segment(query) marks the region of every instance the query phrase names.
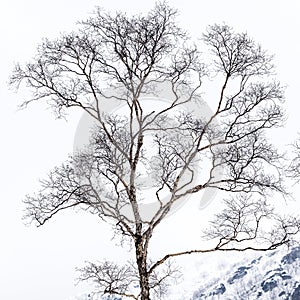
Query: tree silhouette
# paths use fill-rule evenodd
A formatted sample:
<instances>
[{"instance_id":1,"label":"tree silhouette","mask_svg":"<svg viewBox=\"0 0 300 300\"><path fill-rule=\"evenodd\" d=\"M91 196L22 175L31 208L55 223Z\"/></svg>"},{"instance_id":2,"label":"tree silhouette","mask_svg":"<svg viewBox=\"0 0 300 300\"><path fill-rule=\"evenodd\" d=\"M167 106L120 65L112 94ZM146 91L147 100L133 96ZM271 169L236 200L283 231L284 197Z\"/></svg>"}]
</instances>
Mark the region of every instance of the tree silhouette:
<instances>
[{"instance_id":1,"label":"tree silhouette","mask_svg":"<svg viewBox=\"0 0 300 300\"><path fill-rule=\"evenodd\" d=\"M98 9L94 16L81 23L78 30L51 41L46 39L39 47L37 55L31 63L17 65L11 77L11 85L19 88L23 82L32 92L32 98L25 101L21 106L25 107L32 102L46 100L58 117L62 117L72 108L82 109L95 123L88 145L71 156L69 160L53 170L42 183L41 191L25 199L26 217L41 226L59 212L74 207L81 208L99 216L101 220L113 224L115 232L133 242L136 262L121 266L106 260L101 264L91 263L81 269L81 280L94 280L100 292L136 299L146 300L164 295L169 279L175 277L178 272L172 265L170 258L188 254L218 251L267 250L291 243L300 226L299 220L293 217L280 217L268 203L271 193L287 194L283 184L284 168L282 157L267 138L266 130L282 125L284 118L283 108L284 90L277 81L269 79L274 69L271 57L245 33L236 33L227 25L210 25L201 39L210 51L210 61L202 62L200 53L185 31L178 27L176 20L177 11L161 1L146 15L129 16L120 12L111 14ZM158 261L152 261L148 255L149 244L155 230L177 204L188 196L197 194L207 188L220 190L229 194L231 200L225 200L226 207L205 230L205 236L215 242L214 247L190 250L181 252L165 254ZM203 81L216 79L215 89L219 90L217 98L210 101L212 113L199 117L183 108L191 104L200 105L203 100L200 94ZM172 95L165 106L147 109L145 97L158 97L162 86ZM104 104L115 101L125 106L122 114L104 112ZM142 211L144 197L156 203L154 209L146 214ZM142 191L149 184L139 180L145 172L151 179L152 188L146 196ZM132 288L137 284L140 290L137 295ZM151 140L151 148L146 142L147 138Z\"/></svg>"}]
</instances>

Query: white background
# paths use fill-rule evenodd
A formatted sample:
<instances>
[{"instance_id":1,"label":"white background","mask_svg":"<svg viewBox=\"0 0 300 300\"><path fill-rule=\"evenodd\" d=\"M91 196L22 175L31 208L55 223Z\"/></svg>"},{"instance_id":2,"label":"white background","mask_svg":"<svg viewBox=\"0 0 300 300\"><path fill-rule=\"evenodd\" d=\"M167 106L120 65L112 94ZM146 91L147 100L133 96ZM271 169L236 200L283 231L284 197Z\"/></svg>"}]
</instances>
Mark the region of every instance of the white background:
<instances>
[{"instance_id":1,"label":"white background","mask_svg":"<svg viewBox=\"0 0 300 300\"><path fill-rule=\"evenodd\" d=\"M149 10L153 6L154 1L113 0L93 1L66 0L62 1L14 0L2 0L0 10L0 99L1 103L0 110L0 177L0 299L11 300L62 300L86 290L85 286L74 286L76 276L75 267L82 266L85 260L101 259L105 257L116 259L124 255L122 249L115 246L116 241L111 242L108 227L87 215L71 213L62 214L41 228L26 227L22 218L24 207L22 203L25 194L33 192L38 189L38 179L43 178L52 167L63 161L72 150L74 134L81 113L74 113L66 121L56 120L45 104L36 104L23 111L17 111L17 107L25 96L25 92L16 94L8 90L7 82L15 61L27 61L34 56L36 46L43 37L55 38L60 32L74 30L76 21L84 19L91 13L95 5L99 5L108 10L119 10L136 13ZM295 139L299 124L299 106L300 34L299 1L250 1L226 0L210 1L172 0L168 3L180 11L179 23L195 37L200 37L207 25L224 22L238 30L246 31L267 50L274 54L279 78L287 87L286 93L288 121L286 127L278 130L276 137L282 145ZM198 218L182 218L189 211L185 207L181 213L182 231L175 234L170 233L174 225L171 217L155 240L153 248L159 253L164 248L183 248L196 236L187 234L185 229L192 225L197 233L195 226L205 225L204 221L206 212L193 210L194 215L199 214ZM212 211L214 206L209 206L207 212Z\"/></svg>"}]
</instances>

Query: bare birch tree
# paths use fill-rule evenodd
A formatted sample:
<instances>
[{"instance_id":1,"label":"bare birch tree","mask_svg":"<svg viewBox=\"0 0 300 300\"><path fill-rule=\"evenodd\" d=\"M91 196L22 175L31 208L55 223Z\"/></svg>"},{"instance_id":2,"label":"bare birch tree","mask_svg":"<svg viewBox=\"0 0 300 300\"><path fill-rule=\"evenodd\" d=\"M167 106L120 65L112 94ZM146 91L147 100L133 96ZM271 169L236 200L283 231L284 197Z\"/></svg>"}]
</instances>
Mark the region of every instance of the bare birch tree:
<instances>
[{"instance_id":1,"label":"bare birch tree","mask_svg":"<svg viewBox=\"0 0 300 300\"><path fill-rule=\"evenodd\" d=\"M172 267L171 258L187 254L218 251L267 250L292 242L300 227L299 220L293 217L280 217L268 203L268 196L275 193L285 195L282 157L267 138L267 130L281 125L284 119L283 107L284 91L279 82L270 79L273 73L272 57L257 44L245 33L235 33L228 25L211 25L201 39L210 51L210 61L202 62L200 53L185 31L178 27L176 20L177 12L164 2L158 4L146 15L129 16L120 12L111 14L98 9L92 18L80 23L78 31L64 34L55 40L46 40L39 46L37 55L31 63L17 65L11 77L11 85L18 88L24 83L32 92L32 97L23 103L24 108L31 102L46 100L60 118L71 108L77 108L89 114L97 126L93 131L88 146L75 153L69 160L53 170L47 179L41 182L41 191L25 199L27 218L40 226L60 212L73 207L81 208L99 216L102 221L111 223L118 234L134 243L136 262L121 266L105 260L101 265L92 263L81 269L81 280L95 280L100 293L144 300L163 297L168 280L176 275L177 270ZM230 200L225 201L226 207L205 230L205 236L215 242L214 247L199 249L191 249L178 253L165 253L157 262L149 259L148 250L153 233L177 202L189 195L195 195L208 187L228 193ZM189 103L202 101L200 95L202 84L207 78L216 80L215 90L219 90L217 98L211 100L212 114L200 118L180 108ZM144 170L151 168L155 190L146 197L157 203L156 209L146 218L141 212L141 207L143 183L138 180ZM146 111L144 97L159 94L160 83L166 84L173 96L166 107ZM126 107L126 114L107 114L102 109L104 101L118 101ZM150 137L153 154L150 161L145 140ZM136 295L131 288L138 284L140 292ZM222 176L215 176L218 169L222 169ZM206 176L197 177L198 172Z\"/></svg>"}]
</instances>

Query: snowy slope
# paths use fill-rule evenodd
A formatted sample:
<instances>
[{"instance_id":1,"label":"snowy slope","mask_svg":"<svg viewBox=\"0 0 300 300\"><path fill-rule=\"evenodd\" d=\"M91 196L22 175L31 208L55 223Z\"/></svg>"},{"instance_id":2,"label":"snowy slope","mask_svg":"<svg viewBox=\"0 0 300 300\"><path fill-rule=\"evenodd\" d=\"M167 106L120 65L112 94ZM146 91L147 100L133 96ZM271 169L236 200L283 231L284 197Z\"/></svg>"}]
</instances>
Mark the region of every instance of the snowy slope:
<instances>
[{"instance_id":1,"label":"snowy slope","mask_svg":"<svg viewBox=\"0 0 300 300\"><path fill-rule=\"evenodd\" d=\"M225 276L219 278L214 282L205 283L194 292L192 298L193 300L204 299L228 299L232 300L237 299L283 299L300 300L300 245L287 251L284 249L263 254L257 258L238 265L228 270Z\"/></svg>"}]
</instances>

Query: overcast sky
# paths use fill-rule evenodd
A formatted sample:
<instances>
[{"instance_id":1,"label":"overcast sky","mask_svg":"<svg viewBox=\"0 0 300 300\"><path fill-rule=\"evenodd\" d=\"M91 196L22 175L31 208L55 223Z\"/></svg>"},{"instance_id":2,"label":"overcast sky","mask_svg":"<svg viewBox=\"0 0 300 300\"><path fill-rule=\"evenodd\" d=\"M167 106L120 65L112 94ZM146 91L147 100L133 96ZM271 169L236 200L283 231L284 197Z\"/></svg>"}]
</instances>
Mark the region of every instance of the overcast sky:
<instances>
[{"instance_id":1,"label":"overcast sky","mask_svg":"<svg viewBox=\"0 0 300 300\"><path fill-rule=\"evenodd\" d=\"M7 83L14 62L28 60L34 55L36 47L43 37L55 38L61 32L74 29L76 21L84 19L92 12L95 5L101 6L108 10L122 10L130 13L148 11L153 5L155 1L111 0L96 1L92 0L54 0L50 1L26 0L3 0L1 4L0 17L0 99L1 103L0 118L1 145L0 152L0 202L0 299L11 300L64 300L85 290L84 286L73 287L76 276L75 267L81 266L85 260L100 259L108 255L116 260L122 251L111 242L107 226L99 223L97 219L86 215L72 213L62 214L42 228L26 227L22 221L23 199L25 194L34 192L38 187L38 179L43 177L53 166L62 162L73 149L74 135L81 114L77 113L69 117L68 121L56 120L46 105L34 105L23 111L17 111L17 106L27 94L23 93L16 94L8 90ZM263 1L259 0L251 1L214 0L210 1L170 0L169 3L180 11L179 23L195 37L199 37L209 24L224 22L238 30L246 31L269 52L275 54L278 76L282 83L286 85L287 111L289 117L286 128L278 130L278 136L284 144L293 140L300 129L299 122L299 94L300 46L299 37L300 20L299 16L300 6L299 1ZM186 227L189 220L183 220ZM167 227L172 226L169 220Z\"/></svg>"}]
</instances>

